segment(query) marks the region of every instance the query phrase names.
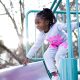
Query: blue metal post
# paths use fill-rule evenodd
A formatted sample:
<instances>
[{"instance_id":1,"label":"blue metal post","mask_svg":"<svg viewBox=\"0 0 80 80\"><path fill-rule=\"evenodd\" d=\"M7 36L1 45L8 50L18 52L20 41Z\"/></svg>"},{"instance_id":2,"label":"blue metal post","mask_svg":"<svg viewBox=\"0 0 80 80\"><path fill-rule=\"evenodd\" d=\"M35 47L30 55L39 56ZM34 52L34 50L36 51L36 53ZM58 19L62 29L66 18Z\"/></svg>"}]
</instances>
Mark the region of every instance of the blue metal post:
<instances>
[{"instance_id":1,"label":"blue metal post","mask_svg":"<svg viewBox=\"0 0 80 80\"><path fill-rule=\"evenodd\" d=\"M78 80L78 76L77 67L77 60L72 58L64 58L63 60L62 58L60 69L60 80Z\"/></svg>"},{"instance_id":2,"label":"blue metal post","mask_svg":"<svg viewBox=\"0 0 80 80\"><path fill-rule=\"evenodd\" d=\"M66 0L67 4L66 2L66 13L67 21L66 19L67 23L67 28L68 32L67 30L68 34L68 56L69 58L73 58L74 57L73 52L73 48L72 44L73 46L72 41L72 35L71 22L70 9L70 5L69 0Z\"/></svg>"},{"instance_id":3,"label":"blue metal post","mask_svg":"<svg viewBox=\"0 0 80 80\"><path fill-rule=\"evenodd\" d=\"M72 28L71 28L71 16L70 16L70 1L69 0L66 0L67 3L66 3L66 17L67 17L67 20L66 21L67 21L67 32L68 32L68 58L64 58L64 59L62 59L62 61L61 61L61 68L60 69L61 71L60 71L60 77L61 77L61 80L78 80L78 71L77 71L77 60L74 58L74 55L73 55L73 43L72 43ZM62 72L63 72L63 75ZM61 70L62 69L62 70Z\"/></svg>"},{"instance_id":4,"label":"blue metal post","mask_svg":"<svg viewBox=\"0 0 80 80\"><path fill-rule=\"evenodd\" d=\"M54 13L57 9L62 0L58 0L57 4L56 5L53 10Z\"/></svg>"},{"instance_id":5,"label":"blue metal post","mask_svg":"<svg viewBox=\"0 0 80 80\"><path fill-rule=\"evenodd\" d=\"M54 0L50 8L52 10L57 0Z\"/></svg>"}]
</instances>

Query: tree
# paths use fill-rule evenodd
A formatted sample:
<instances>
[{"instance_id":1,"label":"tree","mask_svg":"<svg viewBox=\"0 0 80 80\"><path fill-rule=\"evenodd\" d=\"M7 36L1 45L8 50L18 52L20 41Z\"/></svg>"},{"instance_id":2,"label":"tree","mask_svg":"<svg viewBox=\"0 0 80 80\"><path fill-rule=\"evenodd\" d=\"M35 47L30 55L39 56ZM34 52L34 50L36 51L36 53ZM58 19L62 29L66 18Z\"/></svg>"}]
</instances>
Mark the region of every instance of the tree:
<instances>
[{"instance_id":1,"label":"tree","mask_svg":"<svg viewBox=\"0 0 80 80\"><path fill-rule=\"evenodd\" d=\"M13 3L11 0L10 1L11 13L9 10L6 5L7 4L3 4L5 3L1 0L0 1L0 2L4 9L6 13L4 13L4 15L8 15L8 16L11 20L13 24L19 39L19 45L17 49L13 51L12 51L5 46L4 44L0 44L0 48L2 48L2 49L8 51L6 52L10 53L10 55L14 58L21 64L23 62L21 61L25 56L25 51L23 43L23 32L24 26L23 25L25 16L24 15L24 0L23 1L23 3L21 0L17 3L19 3L19 6L20 10L19 8L20 12L19 10L21 19L20 22L21 26L17 25L16 20L15 21L13 10L14 10ZM15 15L17 12L18 11L15 11ZM11 14L12 11L13 14ZM1 50L1 51L2 51L3 50ZM19 54L16 54L17 53Z\"/></svg>"}]
</instances>

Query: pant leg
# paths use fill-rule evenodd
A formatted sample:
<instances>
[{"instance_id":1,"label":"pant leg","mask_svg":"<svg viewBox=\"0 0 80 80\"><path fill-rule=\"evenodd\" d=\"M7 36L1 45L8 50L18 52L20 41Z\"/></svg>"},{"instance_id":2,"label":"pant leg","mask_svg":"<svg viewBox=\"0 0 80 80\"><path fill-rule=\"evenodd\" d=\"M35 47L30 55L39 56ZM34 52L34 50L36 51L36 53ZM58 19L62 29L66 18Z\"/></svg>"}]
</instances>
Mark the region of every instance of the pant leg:
<instances>
[{"instance_id":1,"label":"pant leg","mask_svg":"<svg viewBox=\"0 0 80 80\"><path fill-rule=\"evenodd\" d=\"M44 60L48 70L50 71L50 73L57 71L57 69L55 65L55 57L57 50L57 48L53 48L49 47L45 52L43 56Z\"/></svg>"},{"instance_id":2,"label":"pant leg","mask_svg":"<svg viewBox=\"0 0 80 80\"><path fill-rule=\"evenodd\" d=\"M59 46L57 52L55 56L56 64L57 69L59 69L61 59L66 57L67 51L67 42L65 42L60 45Z\"/></svg>"}]
</instances>

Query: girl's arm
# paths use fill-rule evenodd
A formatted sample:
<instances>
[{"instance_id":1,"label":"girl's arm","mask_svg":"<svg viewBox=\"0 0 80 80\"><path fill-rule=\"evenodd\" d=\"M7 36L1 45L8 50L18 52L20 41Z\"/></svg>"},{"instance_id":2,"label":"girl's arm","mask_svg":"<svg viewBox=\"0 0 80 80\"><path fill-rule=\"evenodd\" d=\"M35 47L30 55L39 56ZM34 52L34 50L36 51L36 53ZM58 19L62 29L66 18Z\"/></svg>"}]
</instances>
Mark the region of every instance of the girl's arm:
<instances>
[{"instance_id":1,"label":"girl's arm","mask_svg":"<svg viewBox=\"0 0 80 80\"><path fill-rule=\"evenodd\" d=\"M45 34L44 33L40 33L40 34L37 39L36 41L27 54L26 57L30 59L33 57L41 46L44 41Z\"/></svg>"},{"instance_id":2,"label":"girl's arm","mask_svg":"<svg viewBox=\"0 0 80 80\"><path fill-rule=\"evenodd\" d=\"M67 31L67 24L65 23L59 23L58 26L59 31L60 30L64 30ZM77 28L78 28L77 23L78 22L73 22L71 23L72 31ZM80 28L80 24L79 22L79 26Z\"/></svg>"}]
</instances>

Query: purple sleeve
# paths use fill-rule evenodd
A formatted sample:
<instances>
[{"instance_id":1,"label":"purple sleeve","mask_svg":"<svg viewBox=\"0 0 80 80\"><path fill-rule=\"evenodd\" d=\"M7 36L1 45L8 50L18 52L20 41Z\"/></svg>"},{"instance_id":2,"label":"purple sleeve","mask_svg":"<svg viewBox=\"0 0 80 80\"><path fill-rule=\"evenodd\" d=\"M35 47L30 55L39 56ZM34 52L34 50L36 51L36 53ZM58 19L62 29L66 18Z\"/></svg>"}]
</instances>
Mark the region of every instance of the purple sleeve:
<instances>
[{"instance_id":1,"label":"purple sleeve","mask_svg":"<svg viewBox=\"0 0 80 80\"><path fill-rule=\"evenodd\" d=\"M59 30L63 30L67 31L67 23L60 23L59 22L58 27ZM78 22L73 22L71 23L72 31L77 28L78 28L77 23Z\"/></svg>"},{"instance_id":2,"label":"purple sleeve","mask_svg":"<svg viewBox=\"0 0 80 80\"><path fill-rule=\"evenodd\" d=\"M40 33L36 41L33 45L29 51L26 56L27 57L30 59L33 57L41 46L44 41L44 37L45 37L44 33Z\"/></svg>"}]
</instances>

